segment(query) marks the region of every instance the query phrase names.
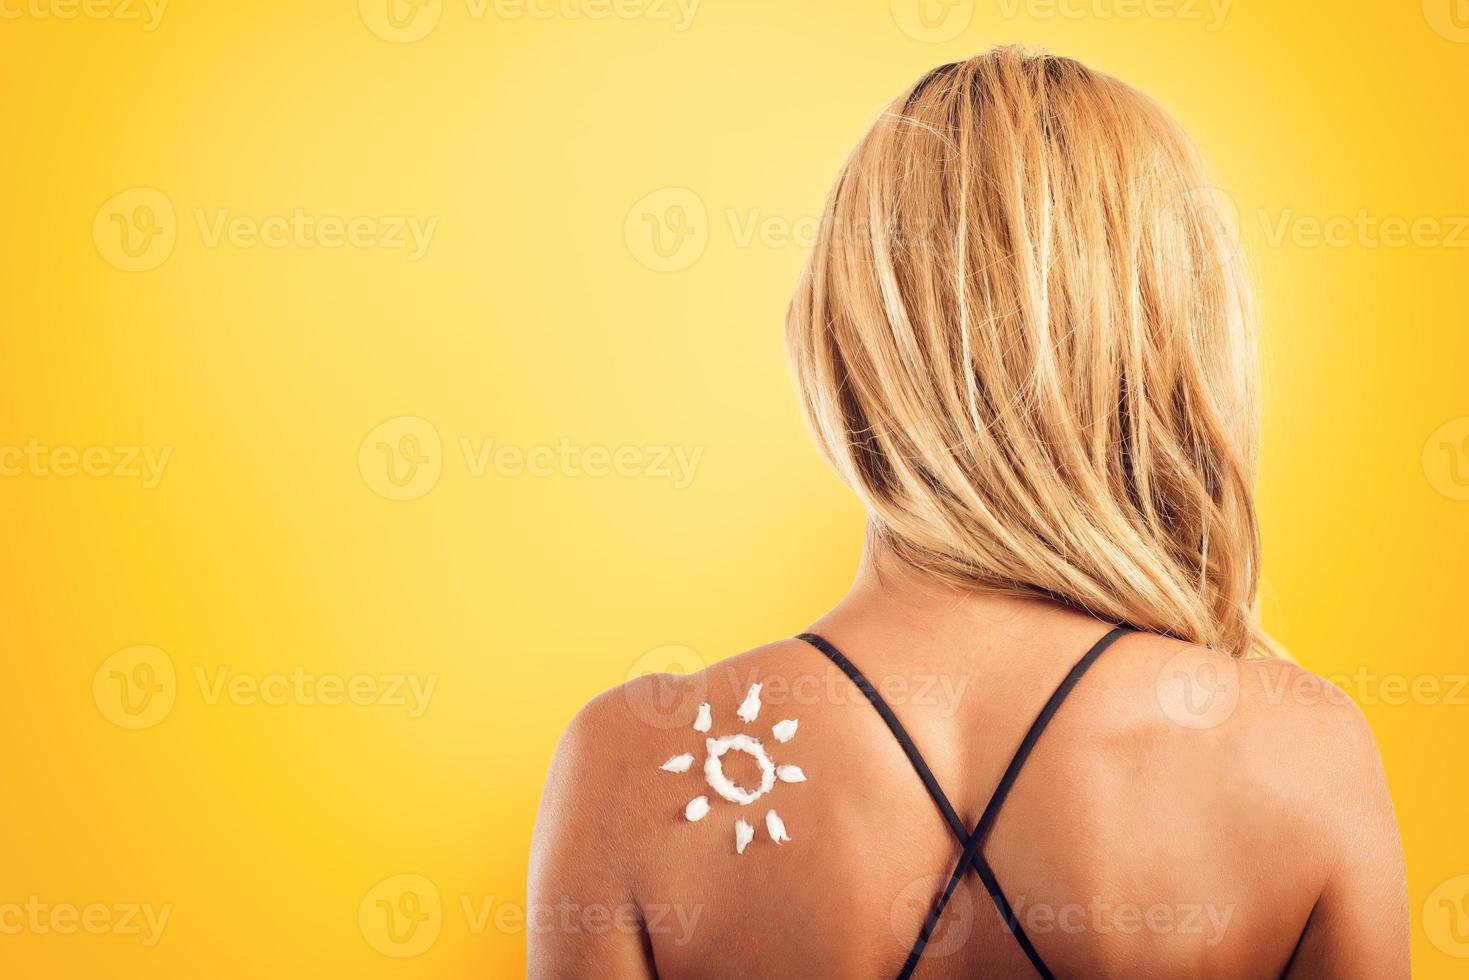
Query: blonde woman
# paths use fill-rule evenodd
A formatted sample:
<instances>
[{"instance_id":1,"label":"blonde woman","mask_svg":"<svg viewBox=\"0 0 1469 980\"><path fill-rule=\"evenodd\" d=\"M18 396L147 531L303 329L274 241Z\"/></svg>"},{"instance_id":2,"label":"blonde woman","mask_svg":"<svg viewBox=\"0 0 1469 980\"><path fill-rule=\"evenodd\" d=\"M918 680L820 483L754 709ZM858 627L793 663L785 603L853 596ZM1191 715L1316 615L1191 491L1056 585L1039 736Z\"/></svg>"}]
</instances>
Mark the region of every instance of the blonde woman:
<instances>
[{"instance_id":1,"label":"blonde woman","mask_svg":"<svg viewBox=\"0 0 1469 980\"><path fill-rule=\"evenodd\" d=\"M1339 691L1272 653L1254 612L1260 563L1253 494L1257 431L1249 283L1188 138L1147 96L1072 60L1005 48L930 71L888 109L858 145L831 192L818 241L791 303L787 334L805 410L821 450L871 513L867 549L850 594L802 635L750 650L697 675L646 677L590 702L569 726L552 767L532 850L530 973L536 977L1405 977L1409 971L1404 872L1393 814L1373 739L1359 712Z\"/></svg>"}]
</instances>

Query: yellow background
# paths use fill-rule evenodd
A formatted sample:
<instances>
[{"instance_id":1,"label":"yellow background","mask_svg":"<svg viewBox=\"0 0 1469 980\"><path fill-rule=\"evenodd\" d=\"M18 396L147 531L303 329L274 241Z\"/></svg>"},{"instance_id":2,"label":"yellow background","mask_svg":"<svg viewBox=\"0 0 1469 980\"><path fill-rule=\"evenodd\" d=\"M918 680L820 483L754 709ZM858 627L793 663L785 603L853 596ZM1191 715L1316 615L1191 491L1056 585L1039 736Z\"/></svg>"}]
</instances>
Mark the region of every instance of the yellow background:
<instances>
[{"instance_id":1,"label":"yellow background","mask_svg":"<svg viewBox=\"0 0 1469 980\"><path fill-rule=\"evenodd\" d=\"M1200 140L1239 219L1263 295L1267 389L1262 508L1269 624L1304 664L1324 674L1443 681L1443 694L1394 697L1367 683L1355 688L1381 743L1406 843L1417 976L1455 976L1469 954L1438 902L1469 892L1468 703L1450 689L1469 667L1463 622L1469 548L1469 334L1466 323L1469 8L1455 0L1234 0L1220 22L1201 0L935 3L925 24L909 0L702 0L689 19L667 0L538 0L525 7L438 0L387 17L386 0L173 2L149 31L140 2L3 0L1 23L0 445L169 451L155 487L112 454L89 475L25 462L0 477L4 538L0 903L170 909L161 940L129 932L0 932L0 973L14 977L507 976L521 973L528 838L549 755L564 721L592 694L667 660L710 661L800 628L842 593L857 556L863 515L807 445L784 364L781 321L810 226L842 157L880 106L926 68L1007 40L1045 46L1115 73L1159 97ZM281 248L211 237L219 216L261 221L298 211L315 218L437 221L427 252L289 238ZM212 687L219 676L264 680L296 670L385 695L392 674L436 683L426 710L288 695L274 706ZM641 463L625 476L472 471L461 445L630 447ZM385 937L379 905L421 897L412 939ZM687 487L652 465L660 445L703 453ZM161 700L134 716L117 698L143 663ZM411 450L418 434L419 475L396 487L379 444ZM1422 222L1413 242L1383 242L1358 217ZM129 261L117 221L161 231ZM1346 219L1335 245L1315 242L1311 220Z\"/></svg>"}]
</instances>

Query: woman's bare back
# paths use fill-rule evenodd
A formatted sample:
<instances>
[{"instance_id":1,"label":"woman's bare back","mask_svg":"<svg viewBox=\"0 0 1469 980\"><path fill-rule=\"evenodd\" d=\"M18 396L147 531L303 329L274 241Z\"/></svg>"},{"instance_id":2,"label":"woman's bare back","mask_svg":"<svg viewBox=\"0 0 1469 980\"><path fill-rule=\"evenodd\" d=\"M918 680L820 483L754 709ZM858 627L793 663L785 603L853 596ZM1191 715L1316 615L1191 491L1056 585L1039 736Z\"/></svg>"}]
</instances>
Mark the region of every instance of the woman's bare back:
<instances>
[{"instance_id":1,"label":"woman's bare back","mask_svg":"<svg viewBox=\"0 0 1469 980\"><path fill-rule=\"evenodd\" d=\"M980 849L1023 935L1045 966L1057 976L1406 976L1405 896L1395 826L1372 739L1357 710L1335 689L1283 661L1238 661L1156 635L1129 632L1095 659L1036 742ZM899 974L963 847L884 719L847 675L812 644L791 638L748 651L692 676L647 676L597 698L573 722L553 764L533 853L532 907L560 911L532 917L532 976L888 977ZM965 828L973 828L1039 711L1110 624L1039 600L957 598L916 583L873 577L813 628L864 673L905 728ZM964 873L914 975L1035 977L1019 936L1011 934L979 875ZM741 733L757 738L772 766L793 766L748 805L724 799L705 776L706 739ZM737 787L759 791L762 762L737 748L720 755L721 770ZM739 708L759 683L759 714L745 722ZM708 814L690 821L685 808L698 796L709 802ZM776 739L775 723L798 721L788 742ZM710 731L694 730L703 703L710 705ZM737 853L736 821L749 825L749 842ZM791 840L773 840L770 810Z\"/></svg>"}]
</instances>

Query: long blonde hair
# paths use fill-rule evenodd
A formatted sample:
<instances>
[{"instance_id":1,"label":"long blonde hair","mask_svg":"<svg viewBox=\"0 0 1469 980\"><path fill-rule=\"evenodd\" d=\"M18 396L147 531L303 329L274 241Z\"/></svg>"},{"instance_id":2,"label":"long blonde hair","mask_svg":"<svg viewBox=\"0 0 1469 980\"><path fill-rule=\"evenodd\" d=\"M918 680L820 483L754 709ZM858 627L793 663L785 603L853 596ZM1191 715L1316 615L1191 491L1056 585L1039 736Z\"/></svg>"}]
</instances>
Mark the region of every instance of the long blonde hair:
<instances>
[{"instance_id":1,"label":"long blonde hair","mask_svg":"<svg viewBox=\"0 0 1469 980\"><path fill-rule=\"evenodd\" d=\"M1252 314L1248 279L1227 222L1215 206L1197 152L1176 123L1154 102L1131 87L1069 59L1002 48L930 71L886 111L857 146L831 191L815 246L789 308L788 339L808 420L828 460L867 505L874 531L903 561L966 587L1048 595L1101 616L1240 655L1273 648L1255 616L1260 546L1253 497L1258 427Z\"/></svg>"}]
</instances>

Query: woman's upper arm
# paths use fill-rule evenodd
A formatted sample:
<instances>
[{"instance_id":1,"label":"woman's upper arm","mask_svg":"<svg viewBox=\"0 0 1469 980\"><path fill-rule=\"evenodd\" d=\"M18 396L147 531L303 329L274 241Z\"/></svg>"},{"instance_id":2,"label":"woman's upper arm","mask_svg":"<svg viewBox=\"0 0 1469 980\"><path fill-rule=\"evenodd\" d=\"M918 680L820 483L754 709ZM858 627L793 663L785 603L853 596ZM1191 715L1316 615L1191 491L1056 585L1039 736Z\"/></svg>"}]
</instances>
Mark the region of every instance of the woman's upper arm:
<instances>
[{"instance_id":1,"label":"woman's upper arm","mask_svg":"<svg viewBox=\"0 0 1469 980\"><path fill-rule=\"evenodd\" d=\"M1355 705L1347 702L1329 707L1338 753L1319 763L1335 768L1326 783L1330 788L1322 802L1331 863L1324 886L1305 929L1287 975L1292 978L1361 978L1365 980L1396 980L1410 975L1408 911L1405 872L1398 829L1381 762L1370 728Z\"/></svg>"},{"instance_id":2,"label":"woman's upper arm","mask_svg":"<svg viewBox=\"0 0 1469 980\"><path fill-rule=\"evenodd\" d=\"M619 787L628 785L615 747L626 742L617 732L626 720L621 697L616 690L591 701L570 723L559 744L550 769L532 841L527 911L528 975L533 978L607 977L612 978L650 978L654 976L640 911L631 890L631 871L636 852L626 818L630 811L619 797Z\"/></svg>"}]
</instances>

